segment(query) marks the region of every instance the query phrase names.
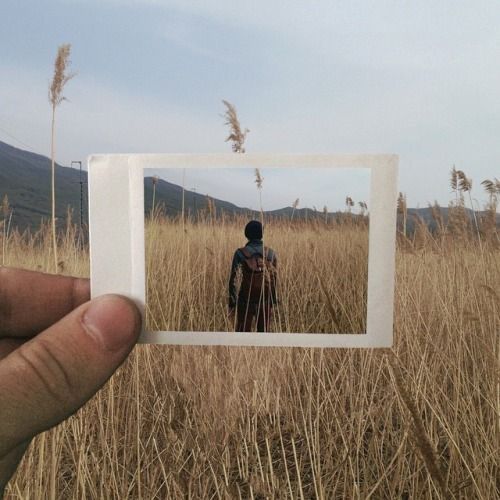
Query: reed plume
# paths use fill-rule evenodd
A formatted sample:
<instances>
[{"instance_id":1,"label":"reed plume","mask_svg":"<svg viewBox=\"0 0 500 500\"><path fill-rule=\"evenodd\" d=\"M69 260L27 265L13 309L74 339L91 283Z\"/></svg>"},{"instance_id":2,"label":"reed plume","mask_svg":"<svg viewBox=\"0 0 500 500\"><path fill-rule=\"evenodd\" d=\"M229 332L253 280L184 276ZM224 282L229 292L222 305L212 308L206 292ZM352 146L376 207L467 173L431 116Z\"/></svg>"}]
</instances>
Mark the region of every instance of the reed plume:
<instances>
[{"instance_id":1,"label":"reed plume","mask_svg":"<svg viewBox=\"0 0 500 500\"><path fill-rule=\"evenodd\" d=\"M351 213L352 206L353 208L355 204L352 198L348 196L347 195L345 202L348 212Z\"/></svg>"},{"instance_id":2,"label":"reed plume","mask_svg":"<svg viewBox=\"0 0 500 500\"><path fill-rule=\"evenodd\" d=\"M364 216L368 209L368 206L366 202L360 201L358 204L361 210L361 215Z\"/></svg>"},{"instance_id":3,"label":"reed plume","mask_svg":"<svg viewBox=\"0 0 500 500\"><path fill-rule=\"evenodd\" d=\"M463 192L469 192L472 188L472 180L466 176L466 174L461 170L456 171L456 173L458 181L458 189Z\"/></svg>"},{"instance_id":4,"label":"reed plume","mask_svg":"<svg viewBox=\"0 0 500 500\"><path fill-rule=\"evenodd\" d=\"M458 183L458 188L461 193L468 193L469 197L470 205L472 212L477 235L479 241L481 244L481 241L478 222L475 209L474 209L471 192L472 188L472 179L468 178L463 170L459 170L455 173L457 173Z\"/></svg>"},{"instance_id":5,"label":"reed plume","mask_svg":"<svg viewBox=\"0 0 500 500\"><path fill-rule=\"evenodd\" d=\"M483 185L485 190L487 194L489 194L490 199L490 203L495 204L495 210L498 203L498 199L500 196L500 180L496 178L493 180L487 179L482 181L481 185Z\"/></svg>"},{"instance_id":6,"label":"reed plume","mask_svg":"<svg viewBox=\"0 0 500 500\"><path fill-rule=\"evenodd\" d=\"M225 142L232 142L232 151L236 153L245 153L245 149L244 145L247 135L250 130L248 128L242 129L238 118L236 109L234 105L225 100L221 100L226 107L226 110L223 116L226 118L225 125L228 125L230 129L230 133Z\"/></svg>"},{"instance_id":7,"label":"reed plume","mask_svg":"<svg viewBox=\"0 0 500 500\"><path fill-rule=\"evenodd\" d=\"M261 217L261 222L263 225L263 214L262 195L262 191L264 178L262 176L259 169L257 167L255 170L255 183L259 192L260 213Z\"/></svg>"},{"instance_id":8,"label":"reed plume","mask_svg":"<svg viewBox=\"0 0 500 500\"><path fill-rule=\"evenodd\" d=\"M450 184L453 192L457 192L458 188L458 173L454 165L450 173Z\"/></svg>"},{"instance_id":9,"label":"reed plume","mask_svg":"<svg viewBox=\"0 0 500 500\"><path fill-rule=\"evenodd\" d=\"M294 214L300 202L299 198L295 198L297 199L292 203L292 211L290 219L289 228L290 231L291 227L293 220Z\"/></svg>"},{"instance_id":10,"label":"reed plume","mask_svg":"<svg viewBox=\"0 0 500 500\"><path fill-rule=\"evenodd\" d=\"M481 230L487 237L496 236L497 243L500 243L500 238L498 234L496 221L498 201L500 194L500 180L494 177L494 180L486 179L481 184L489 196L489 200L486 209L486 214L483 215L481 222Z\"/></svg>"},{"instance_id":11,"label":"reed plume","mask_svg":"<svg viewBox=\"0 0 500 500\"><path fill-rule=\"evenodd\" d=\"M259 169L257 167L255 170L255 182L257 186L257 187L260 191L262 188L264 179L261 174Z\"/></svg>"}]
</instances>

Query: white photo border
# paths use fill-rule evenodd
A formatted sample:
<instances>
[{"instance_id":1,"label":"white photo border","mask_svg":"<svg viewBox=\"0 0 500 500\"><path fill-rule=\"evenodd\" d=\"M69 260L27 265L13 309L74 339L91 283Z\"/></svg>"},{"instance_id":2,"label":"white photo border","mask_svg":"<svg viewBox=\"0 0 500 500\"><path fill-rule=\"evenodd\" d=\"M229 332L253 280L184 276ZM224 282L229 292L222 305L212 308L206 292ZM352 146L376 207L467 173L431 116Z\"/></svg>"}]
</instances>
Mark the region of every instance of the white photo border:
<instances>
[{"instance_id":1,"label":"white photo border","mask_svg":"<svg viewBox=\"0 0 500 500\"><path fill-rule=\"evenodd\" d=\"M394 292L398 156L381 154L321 155L254 154L232 154L124 154L92 155L88 159L91 297L109 293L125 295L135 301L141 310L145 310L146 291L144 218L144 169L193 168L298 168L326 167L331 168L367 168L371 170L367 324L367 332L358 334L223 332L198 332L142 331L139 342L149 344L312 347L370 348L392 347L393 336Z\"/></svg>"}]
</instances>

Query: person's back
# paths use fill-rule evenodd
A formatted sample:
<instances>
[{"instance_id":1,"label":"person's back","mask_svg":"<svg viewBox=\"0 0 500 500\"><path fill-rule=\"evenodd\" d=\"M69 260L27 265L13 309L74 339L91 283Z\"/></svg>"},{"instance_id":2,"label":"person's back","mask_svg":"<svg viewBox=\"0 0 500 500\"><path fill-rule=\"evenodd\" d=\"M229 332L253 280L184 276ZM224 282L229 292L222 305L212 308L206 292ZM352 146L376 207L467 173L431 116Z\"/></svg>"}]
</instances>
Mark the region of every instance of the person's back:
<instances>
[{"instance_id":1,"label":"person's back","mask_svg":"<svg viewBox=\"0 0 500 500\"><path fill-rule=\"evenodd\" d=\"M245 246L236 250L233 259L229 284L229 308L231 312L236 311L236 331L251 331L253 320L256 321L257 331L269 331L270 320L273 306L277 303L276 289L277 279L277 256L273 249L264 246L262 238L264 229L259 221L250 221L245 228L245 235L248 241ZM238 292L236 284L238 272L240 268L240 286Z\"/></svg>"}]
</instances>

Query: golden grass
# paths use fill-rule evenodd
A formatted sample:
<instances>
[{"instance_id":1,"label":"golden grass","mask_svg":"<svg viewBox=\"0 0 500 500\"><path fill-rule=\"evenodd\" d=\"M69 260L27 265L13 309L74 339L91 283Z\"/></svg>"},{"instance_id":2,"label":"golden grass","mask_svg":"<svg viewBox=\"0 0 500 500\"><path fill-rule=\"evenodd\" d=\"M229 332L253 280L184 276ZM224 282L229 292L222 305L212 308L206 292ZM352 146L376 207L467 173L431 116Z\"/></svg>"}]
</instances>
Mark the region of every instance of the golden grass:
<instances>
[{"instance_id":1,"label":"golden grass","mask_svg":"<svg viewBox=\"0 0 500 500\"><path fill-rule=\"evenodd\" d=\"M48 498L52 486L57 498L364 498L496 498L498 494L500 425L499 345L500 317L500 252L470 240L442 246L427 244L418 249L398 250L397 263L395 345L394 350L329 350L139 346L112 379L80 412L57 428L35 439L6 493L6 498ZM6 246L6 264L51 270L50 240L29 243L14 234ZM88 275L88 256L63 238L59 251L66 273ZM167 293L177 293L167 277L183 270L175 252L155 261L155 270ZM220 243L208 230L196 233L212 251L230 252L239 238L236 232L228 231L228 243ZM202 271L210 253L203 253L188 224L184 238L191 243L186 259L200 259ZM320 289L307 263L304 270L308 293ZM172 310L161 320L176 327L183 322L183 316ZM194 264L191 278L195 284L204 279ZM213 265L224 271L229 265L213 256ZM269 245L279 247L280 240L269 232ZM207 304L203 314L209 317L213 307ZM345 253L352 251L344 237ZM156 228L170 235L170 228ZM206 288L212 291L212 275ZM296 244L306 244L306 236Z\"/></svg>"},{"instance_id":2,"label":"golden grass","mask_svg":"<svg viewBox=\"0 0 500 500\"><path fill-rule=\"evenodd\" d=\"M278 305L272 317L271 330L277 332L334 333L361 333L366 331L366 310L368 259L368 226L327 226L319 224L297 230L284 223L272 222L266 225L265 244L276 251L278 258ZM148 280L147 326L151 330L190 331L232 331L234 327L227 315L229 273L234 251L245 244L243 230L246 220L236 223L221 221L203 224L186 223L184 234L179 223L157 218L153 224L148 224L146 234L146 264Z\"/></svg>"}]
</instances>

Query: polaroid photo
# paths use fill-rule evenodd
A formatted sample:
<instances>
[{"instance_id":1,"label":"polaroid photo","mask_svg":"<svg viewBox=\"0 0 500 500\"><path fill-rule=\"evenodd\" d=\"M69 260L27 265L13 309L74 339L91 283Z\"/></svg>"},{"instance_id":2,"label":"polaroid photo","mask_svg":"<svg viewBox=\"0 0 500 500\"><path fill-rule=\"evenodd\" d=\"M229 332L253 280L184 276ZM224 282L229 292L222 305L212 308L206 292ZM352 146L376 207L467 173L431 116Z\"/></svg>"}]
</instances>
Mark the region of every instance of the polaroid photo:
<instances>
[{"instance_id":1,"label":"polaroid photo","mask_svg":"<svg viewBox=\"0 0 500 500\"><path fill-rule=\"evenodd\" d=\"M287 155L241 154L204 155L182 154L132 154L128 155L93 155L88 160L91 291L93 298L109 292L129 296L142 309L144 322L140 342L158 344L313 347L391 347L393 340L394 285L398 156L392 155Z\"/></svg>"}]
</instances>

